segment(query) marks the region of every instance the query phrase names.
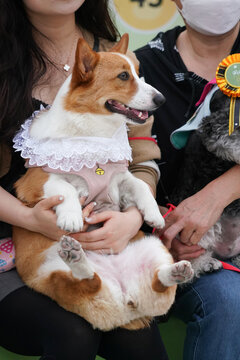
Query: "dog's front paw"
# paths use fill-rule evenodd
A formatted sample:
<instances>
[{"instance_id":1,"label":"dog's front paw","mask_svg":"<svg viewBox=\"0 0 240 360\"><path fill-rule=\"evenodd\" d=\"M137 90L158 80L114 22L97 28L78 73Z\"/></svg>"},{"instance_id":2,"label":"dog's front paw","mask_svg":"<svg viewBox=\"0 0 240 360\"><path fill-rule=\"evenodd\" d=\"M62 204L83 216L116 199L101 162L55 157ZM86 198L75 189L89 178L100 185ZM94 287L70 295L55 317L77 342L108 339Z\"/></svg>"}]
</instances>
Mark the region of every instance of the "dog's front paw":
<instances>
[{"instance_id":1,"label":"dog's front paw","mask_svg":"<svg viewBox=\"0 0 240 360\"><path fill-rule=\"evenodd\" d=\"M183 283L190 281L193 277L194 275L194 271L190 262L185 260L183 260L173 264L171 271L171 277L174 282L178 284Z\"/></svg>"},{"instance_id":2,"label":"dog's front paw","mask_svg":"<svg viewBox=\"0 0 240 360\"><path fill-rule=\"evenodd\" d=\"M231 259L233 264L237 267L240 268L240 255L239 255L235 256L235 257Z\"/></svg>"},{"instance_id":3,"label":"dog's front paw","mask_svg":"<svg viewBox=\"0 0 240 360\"><path fill-rule=\"evenodd\" d=\"M150 226L154 228L159 229L163 228L165 225L165 221L160 212L152 211L147 211L146 213L145 211L144 218L145 222Z\"/></svg>"},{"instance_id":4,"label":"dog's front paw","mask_svg":"<svg viewBox=\"0 0 240 360\"><path fill-rule=\"evenodd\" d=\"M83 221L81 211L79 214L79 211L62 211L57 214L57 225L59 228L68 232L73 232L73 233L81 231L83 228Z\"/></svg>"},{"instance_id":5,"label":"dog's front paw","mask_svg":"<svg viewBox=\"0 0 240 360\"><path fill-rule=\"evenodd\" d=\"M222 268L222 263L218 260L214 258L211 258L210 260L203 264L202 263L201 270L199 273L210 272L218 270Z\"/></svg>"}]
</instances>

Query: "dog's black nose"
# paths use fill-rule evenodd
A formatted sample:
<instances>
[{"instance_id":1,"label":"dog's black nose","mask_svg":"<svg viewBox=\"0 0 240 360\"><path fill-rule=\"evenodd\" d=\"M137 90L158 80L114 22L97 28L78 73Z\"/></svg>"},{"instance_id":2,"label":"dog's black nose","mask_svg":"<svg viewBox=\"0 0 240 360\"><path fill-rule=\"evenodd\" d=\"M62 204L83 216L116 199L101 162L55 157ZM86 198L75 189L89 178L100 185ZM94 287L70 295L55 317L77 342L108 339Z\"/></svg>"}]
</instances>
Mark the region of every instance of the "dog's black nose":
<instances>
[{"instance_id":1,"label":"dog's black nose","mask_svg":"<svg viewBox=\"0 0 240 360\"><path fill-rule=\"evenodd\" d=\"M159 107L164 103L166 99L165 98L161 93L156 94L153 98L153 102Z\"/></svg>"}]
</instances>

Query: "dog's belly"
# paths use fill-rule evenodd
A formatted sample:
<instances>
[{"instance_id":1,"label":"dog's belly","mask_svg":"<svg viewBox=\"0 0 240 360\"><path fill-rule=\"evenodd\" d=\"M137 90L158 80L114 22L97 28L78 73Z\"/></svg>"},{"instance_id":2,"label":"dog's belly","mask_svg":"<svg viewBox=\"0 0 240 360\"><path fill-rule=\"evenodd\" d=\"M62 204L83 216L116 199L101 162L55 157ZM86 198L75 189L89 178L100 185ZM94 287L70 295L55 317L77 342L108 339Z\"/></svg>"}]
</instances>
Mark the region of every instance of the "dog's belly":
<instances>
[{"instance_id":1,"label":"dog's belly","mask_svg":"<svg viewBox=\"0 0 240 360\"><path fill-rule=\"evenodd\" d=\"M133 247L131 245L126 248L121 253L114 255L103 255L99 253L88 251L86 251L87 258L91 263L95 270L101 278L115 288L119 289L123 295L126 295L133 290L132 289L134 282L138 279L144 276L147 276L146 272L151 279L153 275L152 266L152 256L143 256L144 246L143 241L139 247L137 243L137 245Z\"/></svg>"},{"instance_id":2,"label":"dog's belly","mask_svg":"<svg viewBox=\"0 0 240 360\"><path fill-rule=\"evenodd\" d=\"M145 297L147 298L146 293L152 294L152 280L157 267L163 264L167 263L171 264L171 260L168 254L158 239L153 237L144 238L128 245L122 252L115 255L103 255L99 253L87 251L86 252L87 257L95 271L104 282L111 288L116 297L116 301L119 302L125 303L130 299L136 300L139 304L139 310L143 305L139 299L144 299L143 292L145 293Z\"/></svg>"}]
</instances>

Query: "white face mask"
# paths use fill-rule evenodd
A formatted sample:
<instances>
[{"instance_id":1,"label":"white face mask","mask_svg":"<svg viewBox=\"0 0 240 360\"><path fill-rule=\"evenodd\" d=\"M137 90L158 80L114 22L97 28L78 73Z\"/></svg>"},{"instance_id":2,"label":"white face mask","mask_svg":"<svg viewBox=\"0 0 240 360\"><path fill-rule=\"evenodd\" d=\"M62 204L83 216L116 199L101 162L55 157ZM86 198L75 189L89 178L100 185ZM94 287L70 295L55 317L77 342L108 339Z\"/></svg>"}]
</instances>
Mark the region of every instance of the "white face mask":
<instances>
[{"instance_id":1,"label":"white face mask","mask_svg":"<svg viewBox=\"0 0 240 360\"><path fill-rule=\"evenodd\" d=\"M195 30L203 34L210 35L220 35L225 33L233 29L240 19L240 0L181 0L182 5L182 9L179 9L180 12L189 26Z\"/></svg>"}]
</instances>

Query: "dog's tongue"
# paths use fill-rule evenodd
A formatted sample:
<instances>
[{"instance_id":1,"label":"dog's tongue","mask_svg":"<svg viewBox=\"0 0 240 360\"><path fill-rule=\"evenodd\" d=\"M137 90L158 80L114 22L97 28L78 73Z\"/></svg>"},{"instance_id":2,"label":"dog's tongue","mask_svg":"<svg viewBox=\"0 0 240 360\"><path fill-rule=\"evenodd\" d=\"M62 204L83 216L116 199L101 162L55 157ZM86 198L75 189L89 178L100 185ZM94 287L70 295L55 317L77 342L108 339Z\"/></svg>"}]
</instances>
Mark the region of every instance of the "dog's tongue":
<instances>
[{"instance_id":1,"label":"dog's tongue","mask_svg":"<svg viewBox=\"0 0 240 360\"><path fill-rule=\"evenodd\" d=\"M148 113L147 111L143 111L132 108L125 105L116 101L117 100L109 100L108 102L120 113L121 113L127 116L128 118L133 119L138 119L144 121L148 118Z\"/></svg>"}]
</instances>

